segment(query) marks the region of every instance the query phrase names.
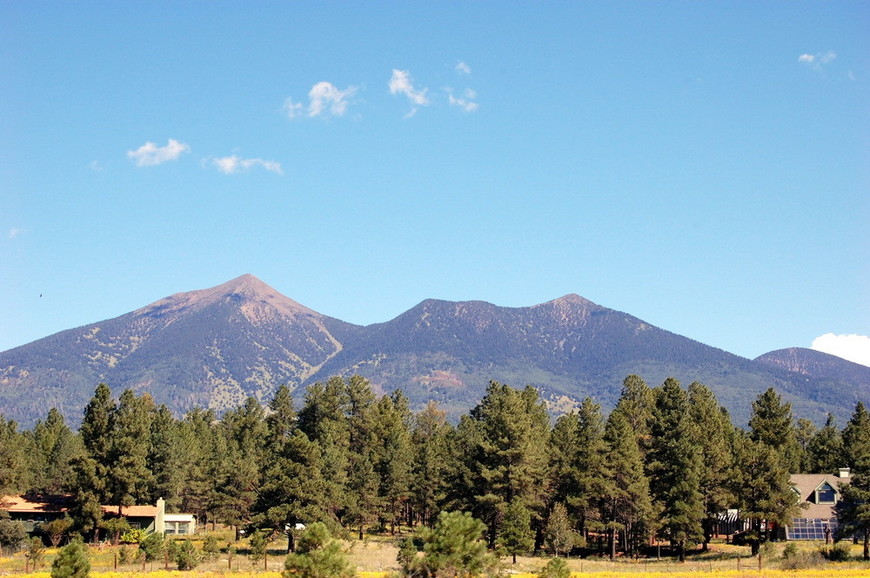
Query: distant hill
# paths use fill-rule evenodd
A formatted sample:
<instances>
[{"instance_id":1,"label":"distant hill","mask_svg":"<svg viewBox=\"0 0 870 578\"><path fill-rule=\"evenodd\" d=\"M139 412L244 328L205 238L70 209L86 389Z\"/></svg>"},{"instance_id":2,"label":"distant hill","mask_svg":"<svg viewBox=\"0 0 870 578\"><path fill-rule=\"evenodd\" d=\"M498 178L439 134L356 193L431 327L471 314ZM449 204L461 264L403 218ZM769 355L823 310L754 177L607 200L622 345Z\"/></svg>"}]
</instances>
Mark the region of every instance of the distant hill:
<instances>
[{"instance_id":1,"label":"distant hill","mask_svg":"<svg viewBox=\"0 0 870 578\"><path fill-rule=\"evenodd\" d=\"M107 382L117 393L126 388L147 393L179 414L195 407L211 407L219 411L239 404L249 394L266 403L277 386L286 382L302 398L306 385L337 375L362 374L370 380L376 390L385 393L401 387L417 409L433 398L455 418L478 402L490 378L516 386L535 385L555 412L568 410L588 395L609 409L615 403L625 376L636 372L654 387L671 375L687 385L695 379L711 387L738 425L747 423L753 398L770 386L776 387L798 415L823 423L825 413L832 412L844 423L857 400L870 401L870 367L856 370L837 358L803 364L781 362L777 351L752 361L653 326L635 318L572 294L532 307L506 308L479 301L455 302L427 300L388 322L361 327L317 313L284 296L249 274L214 288L173 295L126 315L59 333L0 354L0 412L28 427L55 406L75 425L98 382Z\"/></svg>"}]
</instances>

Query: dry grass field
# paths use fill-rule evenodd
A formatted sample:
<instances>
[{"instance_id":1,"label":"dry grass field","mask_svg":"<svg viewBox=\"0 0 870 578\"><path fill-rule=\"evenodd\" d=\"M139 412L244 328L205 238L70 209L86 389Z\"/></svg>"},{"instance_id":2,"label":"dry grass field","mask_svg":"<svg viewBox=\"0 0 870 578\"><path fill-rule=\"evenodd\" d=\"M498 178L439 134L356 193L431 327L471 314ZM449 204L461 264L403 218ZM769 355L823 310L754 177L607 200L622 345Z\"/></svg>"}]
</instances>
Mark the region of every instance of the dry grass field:
<instances>
[{"instance_id":1,"label":"dry grass field","mask_svg":"<svg viewBox=\"0 0 870 578\"><path fill-rule=\"evenodd\" d=\"M758 559L749 557L748 548L715 543L709 553L692 555L686 563L679 563L672 559L619 559L615 561L600 557L572 558L567 560L573 578L615 578L630 575L666 578L697 578L715 576L742 578L849 578L870 576L870 565L859 560L861 552L859 545L852 548L852 560L833 564L817 556L818 544L802 543L799 552L805 561L801 564L788 563L783 557L783 544L773 545L766 552L759 570ZM238 550L231 558L223 551L213 560L204 561L192 572L173 571L174 565L164 560L146 563L117 564L122 547L89 547L93 573L102 578L135 578L147 573L150 578L167 578L189 576L196 578L280 578L284 557L281 543L273 544L266 559L252 560L246 555L244 541L236 544ZM396 559L397 549L392 540L383 536L372 536L362 541L353 540L345 542L347 554L362 578L382 578L399 573ZM34 572L21 552L12 556L0 557L0 574L22 578L50 578L50 565L57 551L49 548L40 567ZM502 574L514 578L532 578L548 559L544 557L518 557L516 564L512 564L509 557L502 560ZM126 546L131 557L136 551L135 546ZM221 535L222 545L227 545L226 536ZM202 545L198 536L197 545Z\"/></svg>"}]
</instances>

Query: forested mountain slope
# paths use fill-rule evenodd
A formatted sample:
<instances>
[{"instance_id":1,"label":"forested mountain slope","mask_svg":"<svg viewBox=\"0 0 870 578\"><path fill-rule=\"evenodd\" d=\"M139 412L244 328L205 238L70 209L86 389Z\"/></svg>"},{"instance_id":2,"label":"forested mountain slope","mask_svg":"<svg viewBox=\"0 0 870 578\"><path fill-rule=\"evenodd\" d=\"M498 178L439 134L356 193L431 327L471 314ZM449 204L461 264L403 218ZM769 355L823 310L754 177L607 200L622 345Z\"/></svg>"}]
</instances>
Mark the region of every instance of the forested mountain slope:
<instances>
[{"instance_id":1,"label":"forested mountain slope","mask_svg":"<svg viewBox=\"0 0 870 578\"><path fill-rule=\"evenodd\" d=\"M773 386L793 405L795 414L821 423L828 411L845 421L857 400L870 401L868 373L843 370L845 362L834 357L808 371L762 358L752 361L653 326L638 319L571 294L533 307L506 308L479 301L455 302L427 300L388 322L361 327L317 313L284 296L249 274L213 288L174 295L120 317L59 333L0 354L0 412L28 426L56 406L75 424L96 384L103 381L117 391L130 387L181 413L193 407L210 407L219 411L239 405L249 395L265 402L280 384L286 384L301 398L306 386L334 375L364 374L379 393L403 389L416 409L434 398L455 418L478 402L491 379L521 387L529 384L537 387L554 412L569 410L588 395L609 408L615 402L625 375L638 374L654 385L672 376L686 384L698 380L711 388L737 424L746 424L752 398Z\"/></svg>"}]
</instances>

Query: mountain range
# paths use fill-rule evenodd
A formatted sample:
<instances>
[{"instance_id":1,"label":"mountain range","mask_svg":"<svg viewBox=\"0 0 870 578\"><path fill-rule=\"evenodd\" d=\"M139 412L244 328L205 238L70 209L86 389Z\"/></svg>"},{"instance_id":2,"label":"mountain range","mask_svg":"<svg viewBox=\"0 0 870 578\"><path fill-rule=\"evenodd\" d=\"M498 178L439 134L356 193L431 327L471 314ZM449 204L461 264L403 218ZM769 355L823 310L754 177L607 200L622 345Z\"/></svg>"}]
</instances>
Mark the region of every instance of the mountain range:
<instances>
[{"instance_id":1,"label":"mountain range","mask_svg":"<svg viewBox=\"0 0 870 578\"><path fill-rule=\"evenodd\" d=\"M653 387L672 376L685 384L698 380L711 388L739 426L747 424L753 399L772 386L792 405L795 416L822 423L829 411L844 425L857 401L870 402L870 368L808 349L794 348L771 352L751 360L661 329L630 315L603 307L574 294L529 307L507 308L480 301L427 300L387 322L362 327L314 311L281 294L252 275L244 275L216 287L172 295L125 315L58 333L0 354L0 413L28 428L55 406L76 426L98 382L105 382L117 393L127 388L150 395L180 415L194 407L209 407L219 411L239 405L250 395L265 403L280 384L287 384L301 400L307 385L337 375L363 374L379 394L402 389L415 409L434 399L454 419L479 402L490 379L516 386L535 385L554 414L570 410L589 395L608 410L617 400L624 377L637 373Z\"/></svg>"}]
</instances>

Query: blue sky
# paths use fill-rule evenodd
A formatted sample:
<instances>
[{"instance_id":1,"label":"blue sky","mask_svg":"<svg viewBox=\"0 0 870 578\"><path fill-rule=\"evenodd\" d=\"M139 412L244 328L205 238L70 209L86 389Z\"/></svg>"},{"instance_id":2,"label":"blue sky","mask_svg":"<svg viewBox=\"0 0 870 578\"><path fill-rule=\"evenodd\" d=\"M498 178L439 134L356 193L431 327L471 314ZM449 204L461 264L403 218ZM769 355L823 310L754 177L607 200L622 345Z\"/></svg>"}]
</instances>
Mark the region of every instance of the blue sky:
<instances>
[{"instance_id":1,"label":"blue sky","mask_svg":"<svg viewBox=\"0 0 870 578\"><path fill-rule=\"evenodd\" d=\"M53 333L125 313L177 291L209 288L247 272L318 312L362 325L391 319L426 298L482 300L505 306L534 305L573 292L658 326L750 358L781 347L810 346L820 335L854 336L849 342L870 351L870 6L866 2L5 2L0 6L0 351ZM847 338L826 338L842 351Z\"/></svg>"}]
</instances>

